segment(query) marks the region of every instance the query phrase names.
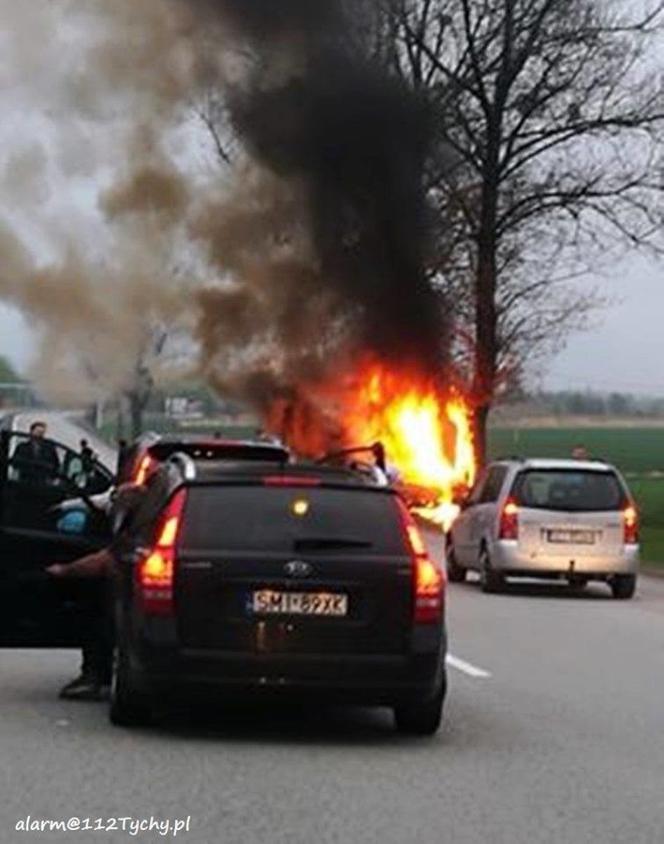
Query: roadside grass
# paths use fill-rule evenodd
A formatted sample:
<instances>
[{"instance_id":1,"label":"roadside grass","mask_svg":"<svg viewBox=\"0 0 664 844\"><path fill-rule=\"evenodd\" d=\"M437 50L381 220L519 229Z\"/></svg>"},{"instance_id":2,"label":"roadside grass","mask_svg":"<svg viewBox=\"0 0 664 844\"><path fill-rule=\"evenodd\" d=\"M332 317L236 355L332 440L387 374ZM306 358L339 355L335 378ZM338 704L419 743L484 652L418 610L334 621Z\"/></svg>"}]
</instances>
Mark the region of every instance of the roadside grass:
<instances>
[{"instance_id":1,"label":"roadside grass","mask_svg":"<svg viewBox=\"0 0 664 844\"><path fill-rule=\"evenodd\" d=\"M644 525L642 532L641 557L643 562L651 567L659 569L664 572L664 526L652 526Z\"/></svg>"},{"instance_id":2,"label":"roadside grass","mask_svg":"<svg viewBox=\"0 0 664 844\"><path fill-rule=\"evenodd\" d=\"M489 449L493 457L516 455L520 456L569 457L575 444L583 444L593 458L605 460L617 466L625 473L646 474L656 471L664 471L664 428L650 428L629 427L625 428L504 428L491 429L489 437Z\"/></svg>"},{"instance_id":3,"label":"roadside grass","mask_svg":"<svg viewBox=\"0 0 664 844\"><path fill-rule=\"evenodd\" d=\"M628 477L630 488L636 499L641 518L641 552L643 561L652 565L656 565L664 570L664 478L641 477Z\"/></svg>"}]
</instances>

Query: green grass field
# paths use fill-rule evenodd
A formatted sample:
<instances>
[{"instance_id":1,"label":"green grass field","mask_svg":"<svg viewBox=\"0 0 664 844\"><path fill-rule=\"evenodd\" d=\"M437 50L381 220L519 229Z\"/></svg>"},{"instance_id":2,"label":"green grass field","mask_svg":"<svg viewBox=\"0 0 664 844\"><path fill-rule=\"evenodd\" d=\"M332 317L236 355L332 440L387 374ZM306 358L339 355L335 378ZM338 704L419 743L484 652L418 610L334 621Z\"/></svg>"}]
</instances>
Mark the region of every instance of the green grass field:
<instances>
[{"instance_id":1,"label":"green grass field","mask_svg":"<svg viewBox=\"0 0 664 844\"><path fill-rule=\"evenodd\" d=\"M584 444L593 458L606 460L618 466L623 473L648 474L654 471L664 471L664 428L634 428L617 429L597 428L570 429L554 428L530 429L494 429L490 435L490 449L492 456L506 456L511 455L553 457L569 457L575 444Z\"/></svg>"},{"instance_id":2,"label":"green grass field","mask_svg":"<svg viewBox=\"0 0 664 844\"><path fill-rule=\"evenodd\" d=\"M493 429L490 434L490 453L492 457L517 456L568 457L575 444L583 444L594 458L606 460L615 465L624 473L638 504L641 515L642 556L645 561L664 566L664 428L591 428Z\"/></svg>"}]
</instances>

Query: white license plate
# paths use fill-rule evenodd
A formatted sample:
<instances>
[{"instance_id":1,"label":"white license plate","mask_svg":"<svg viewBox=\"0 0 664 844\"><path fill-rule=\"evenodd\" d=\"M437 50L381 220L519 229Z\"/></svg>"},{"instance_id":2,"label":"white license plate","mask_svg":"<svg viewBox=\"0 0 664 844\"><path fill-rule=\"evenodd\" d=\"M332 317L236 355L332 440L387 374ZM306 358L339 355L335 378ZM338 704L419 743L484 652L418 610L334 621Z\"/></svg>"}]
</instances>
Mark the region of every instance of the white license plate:
<instances>
[{"instance_id":1,"label":"white license plate","mask_svg":"<svg viewBox=\"0 0 664 844\"><path fill-rule=\"evenodd\" d=\"M595 544L596 538L596 532L587 530L548 530L548 541L552 543L569 544L585 544L590 545Z\"/></svg>"},{"instance_id":2,"label":"white license plate","mask_svg":"<svg viewBox=\"0 0 664 844\"><path fill-rule=\"evenodd\" d=\"M252 594L252 609L255 614L266 615L286 615L344 617L348 615L348 595L336 593L305 593L285 592L270 590L260 590Z\"/></svg>"}]
</instances>

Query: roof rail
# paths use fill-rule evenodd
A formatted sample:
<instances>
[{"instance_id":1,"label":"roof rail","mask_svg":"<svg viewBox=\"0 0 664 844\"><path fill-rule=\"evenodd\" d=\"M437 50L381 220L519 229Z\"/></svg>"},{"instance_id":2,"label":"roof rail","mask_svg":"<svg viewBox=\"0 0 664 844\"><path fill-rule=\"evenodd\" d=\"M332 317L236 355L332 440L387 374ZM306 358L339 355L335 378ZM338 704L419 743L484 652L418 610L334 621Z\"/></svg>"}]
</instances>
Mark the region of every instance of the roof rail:
<instances>
[{"instance_id":1,"label":"roof rail","mask_svg":"<svg viewBox=\"0 0 664 844\"><path fill-rule=\"evenodd\" d=\"M387 470L386 454L384 445L380 442L366 446L351 447L328 453L316 460L316 465L342 468L348 471L354 472L366 479L369 479L378 486L386 487L390 485ZM367 460L352 459L355 455L367 454L368 457L373 457L373 464Z\"/></svg>"},{"instance_id":2,"label":"roof rail","mask_svg":"<svg viewBox=\"0 0 664 844\"><path fill-rule=\"evenodd\" d=\"M182 472L184 479L188 481L195 480L197 474L195 461L188 454L181 452L177 452L170 457L168 462L178 468Z\"/></svg>"},{"instance_id":3,"label":"roof rail","mask_svg":"<svg viewBox=\"0 0 664 844\"><path fill-rule=\"evenodd\" d=\"M316 465L328 465L354 455L368 452L373 456L376 466L384 472L386 467L386 454L384 444L377 442L371 445L351 447L328 453L316 460Z\"/></svg>"}]
</instances>

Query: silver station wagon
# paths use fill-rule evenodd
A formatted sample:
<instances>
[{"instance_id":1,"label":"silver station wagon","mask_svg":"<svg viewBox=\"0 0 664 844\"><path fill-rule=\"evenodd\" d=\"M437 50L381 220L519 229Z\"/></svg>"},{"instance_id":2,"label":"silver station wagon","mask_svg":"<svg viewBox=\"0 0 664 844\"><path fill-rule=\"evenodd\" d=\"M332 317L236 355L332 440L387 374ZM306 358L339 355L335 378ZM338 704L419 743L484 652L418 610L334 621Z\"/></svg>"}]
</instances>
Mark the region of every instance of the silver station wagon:
<instances>
[{"instance_id":1,"label":"silver station wagon","mask_svg":"<svg viewBox=\"0 0 664 844\"><path fill-rule=\"evenodd\" d=\"M538 459L509 459L491 463L480 476L447 536L447 567L449 581L463 582L469 569L479 571L481 588L486 592L500 592L506 577L549 578L567 579L573 586L583 586L592 580L607 582L615 599L630 599L634 595L639 562L638 516L635 504L624 479L612 465L593 461Z\"/></svg>"}]
</instances>

